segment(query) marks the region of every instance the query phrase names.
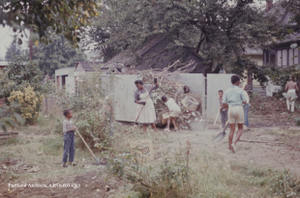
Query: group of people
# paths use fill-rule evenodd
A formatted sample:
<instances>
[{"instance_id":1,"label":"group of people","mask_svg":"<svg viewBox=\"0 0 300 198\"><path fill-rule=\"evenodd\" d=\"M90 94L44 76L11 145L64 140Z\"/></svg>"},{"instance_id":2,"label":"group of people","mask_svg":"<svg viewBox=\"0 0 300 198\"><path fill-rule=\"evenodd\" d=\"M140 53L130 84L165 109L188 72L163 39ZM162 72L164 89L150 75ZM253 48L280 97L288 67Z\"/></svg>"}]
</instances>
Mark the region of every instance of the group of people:
<instances>
[{"instance_id":1,"label":"group of people","mask_svg":"<svg viewBox=\"0 0 300 198\"><path fill-rule=\"evenodd\" d=\"M153 102L151 98L151 92L154 90L159 88L159 86L156 78L154 79L154 83L153 85L147 84L144 85L143 81L139 80L136 80L135 83L137 89L135 92L135 98L134 96L135 101L138 105L137 112L137 118L136 122L143 125L144 132L145 130L146 132L147 125L150 124L155 132L157 131L155 123L156 119L156 115L155 108ZM167 98L166 96L162 96L161 99L169 109L169 116L167 120L167 127L163 130L170 133L170 127L171 121L174 126L174 131L178 130L175 119L179 114L181 111L181 109L175 101L171 98Z\"/></svg>"},{"instance_id":2,"label":"group of people","mask_svg":"<svg viewBox=\"0 0 300 198\"><path fill-rule=\"evenodd\" d=\"M229 150L235 153L236 149L236 145L242 134L245 126L249 129L248 112L250 106L249 97L244 87L240 88L240 77L234 74L231 78L232 86L223 94L223 90L219 90L220 111L222 123L222 127L224 127L228 124L230 125L229 142ZM146 85L140 80L136 80L135 83L137 89L134 97L135 101L138 105L137 112L137 118L136 122L143 125L144 132L146 131L147 125L150 123L154 131L157 131L155 123L156 119L156 114L154 104L151 98L151 91L160 88L156 78L152 85ZM67 167L66 163L67 163L68 156L71 167L74 160L75 151L74 132L76 128L71 119L72 119L73 115L71 110L65 110L64 113L65 119L63 123L64 143L63 163L63 167ZM174 99L162 96L161 99L166 105L170 111L167 123L167 126L164 131L170 132L170 127L171 121L174 126L174 131L178 130L175 119L181 111L180 108ZM296 93L298 90L297 84L290 78L285 88L287 101L286 100L288 109L294 112L294 102L297 96ZM236 126L237 125L238 129L236 133L236 139L233 141Z\"/></svg>"}]
</instances>

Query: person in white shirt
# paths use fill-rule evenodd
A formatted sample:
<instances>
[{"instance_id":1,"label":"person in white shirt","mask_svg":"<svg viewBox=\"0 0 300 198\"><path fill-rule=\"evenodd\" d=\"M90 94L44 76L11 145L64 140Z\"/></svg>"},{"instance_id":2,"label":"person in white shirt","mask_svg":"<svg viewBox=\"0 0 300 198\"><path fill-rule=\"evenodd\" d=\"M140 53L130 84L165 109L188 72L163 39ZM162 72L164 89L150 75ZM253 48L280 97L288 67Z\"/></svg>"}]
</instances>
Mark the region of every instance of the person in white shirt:
<instances>
[{"instance_id":1,"label":"person in white shirt","mask_svg":"<svg viewBox=\"0 0 300 198\"><path fill-rule=\"evenodd\" d=\"M180 114L181 110L181 109L178 104L173 100L175 99L169 98L169 100L166 96L162 96L162 100L168 108L170 112L169 117L167 122L167 126L164 130L164 131L169 132L170 132L170 122L172 121L173 124L175 129L173 130L176 131L178 130L177 124L176 126L175 118Z\"/></svg>"}]
</instances>

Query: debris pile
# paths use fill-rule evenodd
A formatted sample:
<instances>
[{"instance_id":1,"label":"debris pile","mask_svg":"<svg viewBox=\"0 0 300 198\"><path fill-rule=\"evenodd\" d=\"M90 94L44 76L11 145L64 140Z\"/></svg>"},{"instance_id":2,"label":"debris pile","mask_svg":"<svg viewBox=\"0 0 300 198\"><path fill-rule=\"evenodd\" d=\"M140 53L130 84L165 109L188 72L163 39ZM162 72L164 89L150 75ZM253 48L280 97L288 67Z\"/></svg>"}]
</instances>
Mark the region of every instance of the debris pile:
<instances>
[{"instance_id":1,"label":"debris pile","mask_svg":"<svg viewBox=\"0 0 300 198\"><path fill-rule=\"evenodd\" d=\"M136 71L134 67L121 74L138 74L142 76L142 81L146 84L152 84L154 78L157 78L160 85L160 88L153 91L152 94L152 99L155 105L156 114L157 118L157 124L162 125L166 124L166 120L164 114L168 113L168 108L161 99L162 96L165 96L169 98L173 98L181 108L181 112L178 117L177 122L180 128L186 129L190 129L190 123L194 121L199 122L201 119L201 96L196 94L190 93L189 87L185 86L185 85L174 80L175 74L184 73L188 73L194 69L194 63L191 61L187 63L181 63L177 60L175 63L163 69L149 69L151 70Z\"/></svg>"},{"instance_id":2,"label":"debris pile","mask_svg":"<svg viewBox=\"0 0 300 198\"><path fill-rule=\"evenodd\" d=\"M288 113L285 100L281 100L274 97L272 97L262 96L258 94L256 95L251 95L250 102L251 106L250 111L250 115L255 115L256 118L260 118L261 116L265 118L273 120L274 119L278 121L277 119L286 119L289 117L289 113Z\"/></svg>"}]
</instances>

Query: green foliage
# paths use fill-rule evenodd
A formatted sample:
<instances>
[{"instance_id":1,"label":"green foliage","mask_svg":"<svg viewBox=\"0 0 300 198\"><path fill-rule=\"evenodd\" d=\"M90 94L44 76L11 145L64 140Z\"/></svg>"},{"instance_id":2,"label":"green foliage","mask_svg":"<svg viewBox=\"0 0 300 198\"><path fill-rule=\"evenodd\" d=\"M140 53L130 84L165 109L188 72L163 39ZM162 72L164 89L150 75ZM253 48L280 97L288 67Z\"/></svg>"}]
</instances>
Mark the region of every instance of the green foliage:
<instances>
[{"instance_id":1,"label":"green foliage","mask_svg":"<svg viewBox=\"0 0 300 198\"><path fill-rule=\"evenodd\" d=\"M13 128L18 126L19 125L17 124L22 125L26 122L25 121L22 116L14 111L12 110L15 108L17 108L21 105L14 103L12 103L10 107L8 106L7 106L0 108L0 126L4 132L7 132L7 126L11 127Z\"/></svg>"},{"instance_id":2,"label":"green foliage","mask_svg":"<svg viewBox=\"0 0 300 198\"><path fill-rule=\"evenodd\" d=\"M20 141L18 137L11 137L7 139L2 141L1 143L0 141L0 145L2 146L15 145L16 145L20 143Z\"/></svg>"},{"instance_id":3,"label":"green foliage","mask_svg":"<svg viewBox=\"0 0 300 198\"><path fill-rule=\"evenodd\" d=\"M43 79L43 74L39 68L38 63L37 61L30 61L28 57L28 56L23 55L25 56L16 56L9 64L5 69L5 73L4 75L0 77L1 90L0 91L0 98L6 98L10 96L10 94L13 90L16 91L23 91L25 87L26 87L30 86L34 88L34 90L42 94L46 93L52 90L52 86L51 83L46 82L48 83L43 84L41 83Z\"/></svg>"},{"instance_id":4,"label":"green foliage","mask_svg":"<svg viewBox=\"0 0 300 198\"><path fill-rule=\"evenodd\" d=\"M281 86L281 91L280 89L276 96L282 97L282 94L285 90L286 83L287 83L290 77L292 77L295 82L299 82L300 78L300 65L295 65L287 67L281 67L269 65L268 65L260 68L260 72L265 75L269 76L272 83L276 85Z\"/></svg>"},{"instance_id":5,"label":"green foliage","mask_svg":"<svg viewBox=\"0 0 300 198\"><path fill-rule=\"evenodd\" d=\"M66 67L75 67L77 62L86 60L86 57L84 53L80 50L75 48L71 45L69 41L64 38L63 36L56 35L52 35L48 37L51 38L51 43L48 43L48 45L42 44L40 44L34 47L34 55L33 59L38 61L38 65L41 71L45 74L54 75L56 69L58 69Z\"/></svg>"},{"instance_id":6,"label":"green foliage","mask_svg":"<svg viewBox=\"0 0 300 198\"><path fill-rule=\"evenodd\" d=\"M26 121L27 124L32 124L36 123L39 116L39 113L42 107L43 99L44 101L44 96L39 93L40 92L35 92L33 87L29 86L28 88L24 88L24 91L12 91L9 98L7 98L10 104L15 103L15 102L20 104L20 106L16 108L15 107L16 112L20 113Z\"/></svg>"},{"instance_id":7,"label":"green foliage","mask_svg":"<svg viewBox=\"0 0 300 198\"><path fill-rule=\"evenodd\" d=\"M102 7L101 15L95 23L95 27L90 33L89 38L95 38L96 45L106 60L110 54L106 56L106 50L114 52L126 49L137 49L141 47L145 41L159 34L168 34L169 37L174 40L177 46L185 46L200 54L205 59L209 69L211 72L216 65L218 69L231 67L231 63L238 57L242 55L245 47L264 47L275 38L280 38L287 32L276 19L276 16L269 13L267 14L251 4L243 3L239 1L232 2L215 0L211 1L185 0L177 0L173 1L165 0L155 0L151 1L145 0L140 1L134 0L123 1L115 0L104 2L108 6Z\"/></svg>"},{"instance_id":8,"label":"green foliage","mask_svg":"<svg viewBox=\"0 0 300 198\"><path fill-rule=\"evenodd\" d=\"M151 197L186 197L187 195L192 193L192 187L190 183L191 175L191 169L189 168L190 146L188 146L185 150L181 150L175 154L174 158L171 160L166 159L161 163L154 167L142 164L140 161L142 156L135 155L131 155L125 152L109 152L114 154L109 156L110 162L108 168L110 172L124 180L129 181L135 185L134 189L142 194L142 197L149 197L151 194Z\"/></svg>"},{"instance_id":9,"label":"green foliage","mask_svg":"<svg viewBox=\"0 0 300 198\"><path fill-rule=\"evenodd\" d=\"M291 29L292 28L293 28L295 32L300 29L300 0L293 0L291 1L285 0L280 3L283 5L284 9L285 8L290 12L292 13L291 18L292 16L291 21L292 23L289 24Z\"/></svg>"},{"instance_id":10,"label":"green foliage","mask_svg":"<svg viewBox=\"0 0 300 198\"><path fill-rule=\"evenodd\" d=\"M232 66L227 69L228 72L237 74L242 78L249 78L244 74L251 73L253 74L253 78L259 82L260 82L261 87L265 82L268 82L268 78L266 77L266 73L265 69L260 66L259 66L254 62L242 56L239 56L233 61ZM247 73L244 72L247 71ZM267 68L269 67L268 65Z\"/></svg>"},{"instance_id":11,"label":"green foliage","mask_svg":"<svg viewBox=\"0 0 300 198\"><path fill-rule=\"evenodd\" d=\"M88 143L93 147L94 146L106 150L110 144L109 137L109 133L112 133L112 129L110 123L114 121L114 117L112 103L112 99L107 95L111 85L104 82L99 77L101 73L96 70L92 75L77 78L77 93L68 93L63 90L57 93L56 92L57 103L59 107L64 110L67 109L72 109L74 118L73 122L77 127L79 131ZM62 124L63 119L56 118L56 127L55 131L61 133L62 133Z\"/></svg>"},{"instance_id":12,"label":"green foliage","mask_svg":"<svg viewBox=\"0 0 300 198\"><path fill-rule=\"evenodd\" d=\"M51 1L31 0L15 0L13 1L5 0L0 1L0 12L1 16L0 21L0 25L12 27L15 32L18 31L21 37L18 41L21 45L24 32L25 29L31 29L32 33L30 34L31 40L35 41L39 39L46 43L47 43L49 39L48 35L49 31L58 34L63 33L66 38L71 41L77 43L80 39L80 33L84 30L84 26L89 25L91 19L98 14L97 8L98 8L96 0L55 0Z\"/></svg>"},{"instance_id":13,"label":"green foliage","mask_svg":"<svg viewBox=\"0 0 300 198\"><path fill-rule=\"evenodd\" d=\"M16 42L15 39L10 45L7 50L6 52L5 59L7 61L12 61L16 56L20 56L22 52L20 48Z\"/></svg>"}]
</instances>

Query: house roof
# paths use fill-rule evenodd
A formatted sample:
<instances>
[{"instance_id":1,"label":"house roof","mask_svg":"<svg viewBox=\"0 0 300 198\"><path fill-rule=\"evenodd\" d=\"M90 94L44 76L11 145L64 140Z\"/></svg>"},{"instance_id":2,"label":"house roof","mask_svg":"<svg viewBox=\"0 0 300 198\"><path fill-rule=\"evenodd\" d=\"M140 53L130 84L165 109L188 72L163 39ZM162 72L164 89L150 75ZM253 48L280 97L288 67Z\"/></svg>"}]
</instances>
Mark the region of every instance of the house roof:
<instances>
[{"instance_id":1,"label":"house roof","mask_svg":"<svg viewBox=\"0 0 300 198\"><path fill-rule=\"evenodd\" d=\"M130 65L134 60L136 55L130 50L124 50L115 56L107 62L101 67L106 68L108 68L114 66L123 65L121 66Z\"/></svg>"},{"instance_id":2,"label":"house roof","mask_svg":"<svg viewBox=\"0 0 300 198\"><path fill-rule=\"evenodd\" d=\"M148 51L162 41L167 38L167 35L158 35L156 36L152 39L141 49L136 52L138 56L141 56L148 52Z\"/></svg>"},{"instance_id":3,"label":"house roof","mask_svg":"<svg viewBox=\"0 0 300 198\"><path fill-rule=\"evenodd\" d=\"M151 50L153 48L160 44L163 41L168 38L168 35L165 34L161 35L162 34L155 36L147 42L146 43L143 47L135 52L134 52L131 50L125 50L121 52L115 56L103 65L103 67L112 67L110 66L117 67L122 67L135 64L135 60L139 57L141 57ZM194 55L198 58L203 61L205 59L202 57L198 54L192 51L188 48L186 47L178 46L190 51L191 52L189 53Z\"/></svg>"},{"instance_id":4,"label":"house roof","mask_svg":"<svg viewBox=\"0 0 300 198\"><path fill-rule=\"evenodd\" d=\"M296 33L291 34L286 37L286 38L282 40L276 41L277 44L282 43L290 43L300 41L300 32L296 32Z\"/></svg>"},{"instance_id":5,"label":"house roof","mask_svg":"<svg viewBox=\"0 0 300 198\"><path fill-rule=\"evenodd\" d=\"M75 69L76 72L77 67L80 65L84 70L89 72L90 71L94 71L94 67L99 65L103 63L99 62L78 62Z\"/></svg>"}]
</instances>

